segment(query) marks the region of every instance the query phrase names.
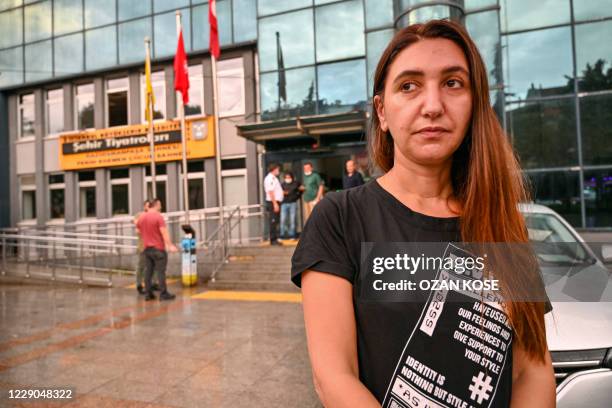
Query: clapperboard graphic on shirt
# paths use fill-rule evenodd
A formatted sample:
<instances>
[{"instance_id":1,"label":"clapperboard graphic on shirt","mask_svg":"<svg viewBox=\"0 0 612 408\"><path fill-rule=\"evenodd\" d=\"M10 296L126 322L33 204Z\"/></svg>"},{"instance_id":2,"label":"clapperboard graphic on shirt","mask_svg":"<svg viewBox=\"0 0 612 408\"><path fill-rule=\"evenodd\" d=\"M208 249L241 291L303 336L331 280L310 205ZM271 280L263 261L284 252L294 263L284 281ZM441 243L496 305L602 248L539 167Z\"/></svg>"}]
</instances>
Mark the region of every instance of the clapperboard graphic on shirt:
<instances>
[{"instance_id":1,"label":"clapperboard graphic on shirt","mask_svg":"<svg viewBox=\"0 0 612 408\"><path fill-rule=\"evenodd\" d=\"M481 294L466 291L448 290L431 291L418 322L407 341L387 390L382 406L386 408L440 407L471 408L491 407L504 368L510 355L512 335L507 316L501 309L499 298L483 303ZM451 270L440 268L435 277L439 280L468 279ZM473 255L452 244L447 245L444 257ZM467 375L465 369L457 370L457 365L470 368Z\"/></svg>"}]
</instances>

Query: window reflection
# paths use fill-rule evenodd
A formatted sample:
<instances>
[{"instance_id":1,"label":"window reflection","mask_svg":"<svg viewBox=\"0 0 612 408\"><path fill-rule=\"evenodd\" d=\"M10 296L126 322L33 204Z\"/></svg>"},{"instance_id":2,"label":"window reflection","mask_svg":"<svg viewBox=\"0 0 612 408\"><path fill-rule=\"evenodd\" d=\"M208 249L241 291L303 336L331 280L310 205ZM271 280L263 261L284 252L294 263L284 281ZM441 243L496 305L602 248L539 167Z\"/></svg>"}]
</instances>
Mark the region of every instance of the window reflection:
<instances>
[{"instance_id":1,"label":"window reflection","mask_svg":"<svg viewBox=\"0 0 612 408\"><path fill-rule=\"evenodd\" d=\"M474 40L484 61L486 66L489 84L494 85L502 82L501 71L501 53L499 29L498 18L498 11L483 12L466 16L466 26L470 34Z\"/></svg>"},{"instance_id":2,"label":"window reflection","mask_svg":"<svg viewBox=\"0 0 612 408\"><path fill-rule=\"evenodd\" d=\"M196 115L202 115L204 111L203 82L203 72L201 63L196 65L190 65L188 69L189 75L189 81L190 85L188 93L189 93L189 103L185 107L185 116ZM179 104L182 103L182 99L177 97L177 113Z\"/></svg>"},{"instance_id":3,"label":"window reflection","mask_svg":"<svg viewBox=\"0 0 612 408\"><path fill-rule=\"evenodd\" d=\"M339 63L320 65L317 68L318 84L318 94L319 114L345 112L355 110L366 110L365 59L358 59Z\"/></svg>"},{"instance_id":4,"label":"window reflection","mask_svg":"<svg viewBox=\"0 0 612 408\"><path fill-rule=\"evenodd\" d=\"M119 36L119 59L121 64L132 62L144 61L145 57L144 43L143 41L145 37L151 38L151 17L119 24L118 28Z\"/></svg>"},{"instance_id":5,"label":"window reflection","mask_svg":"<svg viewBox=\"0 0 612 408\"><path fill-rule=\"evenodd\" d=\"M604 170L599 170L585 171L584 176L584 198L586 213L586 227L612 227L612 169L606 169Z\"/></svg>"},{"instance_id":6,"label":"window reflection","mask_svg":"<svg viewBox=\"0 0 612 408\"><path fill-rule=\"evenodd\" d=\"M612 94L605 94L603 95L593 95L580 98L580 109L582 148L583 160L584 164L597 165L612 164Z\"/></svg>"},{"instance_id":7,"label":"window reflection","mask_svg":"<svg viewBox=\"0 0 612 408\"><path fill-rule=\"evenodd\" d=\"M286 99L281 100L279 94L280 90L278 85L279 79L279 72L264 73L260 75L260 86L262 117L263 120L267 120L274 119L278 117L294 117L314 114L316 110L316 97L315 74L314 67L285 70L286 86Z\"/></svg>"},{"instance_id":8,"label":"window reflection","mask_svg":"<svg viewBox=\"0 0 612 408\"><path fill-rule=\"evenodd\" d=\"M83 34L80 33L70 35L57 38L54 39L54 76L60 76L83 71Z\"/></svg>"},{"instance_id":9,"label":"window reflection","mask_svg":"<svg viewBox=\"0 0 612 408\"><path fill-rule=\"evenodd\" d=\"M19 97L19 136L23 138L24 137L31 137L35 136L35 112L34 105L35 101L34 94L30 93L31 94L24 94Z\"/></svg>"},{"instance_id":10,"label":"window reflection","mask_svg":"<svg viewBox=\"0 0 612 408\"><path fill-rule=\"evenodd\" d=\"M143 16L147 15L151 13L151 1L119 0L118 1L118 17L120 21Z\"/></svg>"},{"instance_id":11,"label":"window reflection","mask_svg":"<svg viewBox=\"0 0 612 408\"><path fill-rule=\"evenodd\" d=\"M11 46L21 44L23 39L22 35L23 33L21 29L15 29L15 27L22 27L22 9L16 9L6 12L0 13L0 48L10 47Z\"/></svg>"},{"instance_id":12,"label":"window reflection","mask_svg":"<svg viewBox=\"0 0 612 408\"><path fill-rule=\"evenodd\" d=\"M597 19L612 16L612 8L609 0L590 0L586 1L574 0L573 2L574 12L574 16L575 20L580 21L592 19Z\"/></svg>"},{"instance_id":13,"label":"window reflection","mask_svg":"<svg viewBox=\"0 0 612 408\"><path fill-rule=\"evenodd\" d=\"M153 90L155 97L155 104L153 112L153 119L156 120L164 119L166 116L165 79L165 75L164 71L151 72L151 81ZM141 77L141 119L144 124L145 120L145 114L146 100L145 96L146 84L144 73Z\"/></svg>"},{"instance_id":14,"label":"window reflection","mask_svg":"<svg viewBox=\"0 0 612 408\"><path fill-rule=\"evenodd\" d=\"M365 26L369 29L393 24L393 0L365 0Z\"/></svg>"},{"instance_id":15,"label":"window reflection","mask_svg":"<svg viewBox=\"0 0 612 408\"><path fill-rule=\"evenodd\" d=\"M394 29L388 29L374 32L371 32L366 35L367 51L367 80L368 96L372 96L373 80L376 68L376 67L384 50L394 35Z\"/></svg>"},{"instance_id":16,"label":"window reflection","mask_svg":"<svg viewBox=\"0 0 612 408\"><path fill-rule=\"evenodd\" d=\"M174 11L172 12L154 16L154 55L157 57L175 55L177 43L176 26L176 16ZM187 52L191 49L190 18L190 13L189 9L181 9L182 18L183 36L185 48Z\"/></svg>"},{"instance_id":17,"label":"window reflection","mask_svg":"<svg viewBox=\"0 0 612 408\"><path fill-rule=\"evenodd\" d=\"M52 77L52 53L51 40L40 42L24 46L25 54L25 81L31 81L40 80Z\"/></svg>"},{"instance_id":18,"label":"window reflection","mask_svg":"<svg viewBox=\"0 0 612 408\"><path fill-rule=\"evenodd\" d=\"M121 78L117 79L112 79L107 81L107 101L106 105L108 110L107 115L107 126L116 126L127 125L129 120L128 117L128 97L129 85L128 78Z\"/></svg>"},{"instance_id":19,"label":"window reflection","mask_svg":"<svg viewBox=\"0 0 612 408\"><path fill-rule=\"evenodd\" d=\"M579 87L580 91L594 91L608 89L612 89L612 41L602 41L603 37L607 39L612 38L612 21L601 22L588 24L580 24L575 27L576 43L577 73L579 80Z\"/></svg>"},{"instance_id":20,"label":"window reflection","mask_svg":"<svg viewBox=\"0 0 612 408\"><path fill-rule=\"evenodd\" d=\"M83 84L76 87L75 101L76 113L76 129L81 130L95 127L94 126L94 84Z\"/></svg>"},{"instance_id":21,"label":"window reflection","mask_svg":"<svg viewBox=\"0 0 612 408\"><path fill-rule=\"evenodd\" d=\"M95 27L112 23L116 21L116 11L115 0L108 0L104 1L96 0L85 0L85 28Z\"/></svg>"},{"instance_id":22,"label":"window reflection","mask_svg":"<svg viewBox=\"0 0 612 408\"><path fill-rule=\"evenodd\" d=\"M116 64L116 30L115 26L110 26L108 27L92 30L86 32L86 69L90 70L108 67Z\"/></svg>"},{"instance_id":23,"label":"window reflection","mask_svg":"<svg viewBox=\"0 0 612 408\"><path fill-rule=\"evenodd\" d=\"M548 26L556 24L570 23L570 7L569 0L541 0L537 1L527 0L507 0L502 3L501 11L502 31L511 31Z\"/></svg>"},{"instance_id":24,"label":"window reflection","mask_svg":"<svg viewBox=\"0 0 612 408\"><path fill-rule=\"evenodd\" d=\"M244 85L244 72L242 58L236 58L232 59L218 61L218 80L219 102L219 116L224 116L243 115L245 110L244 101L245 96Z\"/></svg>"},{"instance_id":25,"label":"window reflection","mask_svg":"<svg viewBox=\"0 0 612 408\"><path fill-rule=\"evenodd\" d=\"M576 128L575 102L573 98L532 102L515 103L506 106L507 122L508 130L513 140L514 146L519 156L523 168L540 168L577 165Z\"/></svg>"},{"instance_id":26,"label":"window reflection","mask_svg":"<svg viewBox=\"0 0 612 408\"><path fill-rule=\"evenodd\" d=\"M257 0L258 8L258 14L262 16L275 13L279 13L284 11L293 10L299 8L306 7L312 5L312 0L286 0L282 1L274 0Z\"/></svg>"},{"instance_id":27,"label":"window reflection","mask_svg":"<svg viewBox=\"0 0 612 408\"><path fill-rule=\"evenodd\" d=\"M497 0L465 0L464 2L464 6L466 10L472 10L482 8L484 7L495 6L497 5Z\"/></svg>"},{"instance_id":28,"label":"window reflection","mask_svg":"<svg viewBox=\"0 0 612 408\"><path fill-rule=\"evenodd\" d=\"M64 130L64 110L63 89L56 89L47 91L46 99L46 105L47 109L46 114L46 120L47 124L46 131L48 135L60 133Z\"/></svg>"},{"instance_id":29,"label":"window reflection","mask_svg":"<svg viewBox=\"0 0 612 408\"><path fill-rule=\"evenodd\" d=\"M572 76L573 70L571 46L571 31L569 27L562 27L506 36L508 48L507 71L505 79L509 86L507 90L511 95L512 100L571 93L573 92L573 85Z\"/></svg>"},{"instance_id":30,"label":"window reflection","mask_svg":"<svg viewBox=\"0 0 612 408\"><path fill-rule=\"evenodd\" d=\"M7 86L23 82L23 47L17 47L0 51L0 71L3 73L0 76L0 86Z\"/></svg>"},{"instance_id":31,"label":"window reflection","mask_svg":"<svg viewBox=\"0 0 612 408\"><path fill-rule=\"evenodd\" d=\"M257 19L256 2L249 0L233 0L232 3L233 9L234 31L234 42L240 42L257 39Z\"/></svg>"},{"instance_id":32,"label":"window reflection","mask_svg":"<svg viewBox=\"0 0 612 408\"><path fill-rule=\"evenodd\" d=\"M304 65L314 64L314 47L313 14L311 10L303 10L276 16L270 17L259 20L259 40L258 40L260 68L261 71L268 71L278 69L276 32L279 32L284 65L285 68L289 68ZM296 27L301 27L297 31ZM364 36L361 32L360 36Z\"/></svg>"},{"instance_id":33,"label":"window reflection","mask_svg":"<svg viewBox=\"0 0 612 408\"><path fill-rule=\"evenodd\" d=\"M175 10L184 7L189 6L189 0L154 0L153 3L155 13L161 12L169 10Z\"/></svg>"},{"instance_id":34,"label":"window reflection","mask_svg":"<svg viewBox=\"0 0 612 408\"><path fill-rule=\"evenodd\" d=\"M363 12L361 0L354 0L316 8L316 14L315 18L316 24L316 58L318 62L361 56L365 55L365 46L363 33L364 29Z\"/></svg>"},{"instance_id":35,"label":"window reflection","mask_svg":"<svg viewBox=\"0 0 612 408\"><path fill-rule=\"evenodd\" d=\"M30 42L50 37L52 24L51 17L51 1L45 1L24 7L24 25L25 41ZM8 25L14 30L14 24L11 20Z\"/></svg>"},{"instance_id":36,"label":"window reflection","mask_svg":"<svg viewBox=\"0 0 612 408\"><path fill-rule=\"evenodd\" d=\"M578 172L568 172L543 172L527 173L530 182L535 203L545 205L549 207L558 213L574 226L581 226L581 209L580 198L579 177Z\"/></svg>"},{"instance_id":37,"label":"window reflection","mask_svg":"<svg viewBox=\"0 0 612 408\"><path fill-rule=\"evenodd\" d=\"M82 0L54 0L53 4L54 34L57 35L77 31L82 29L83 17Z\"/></svg>"}]
</instances>

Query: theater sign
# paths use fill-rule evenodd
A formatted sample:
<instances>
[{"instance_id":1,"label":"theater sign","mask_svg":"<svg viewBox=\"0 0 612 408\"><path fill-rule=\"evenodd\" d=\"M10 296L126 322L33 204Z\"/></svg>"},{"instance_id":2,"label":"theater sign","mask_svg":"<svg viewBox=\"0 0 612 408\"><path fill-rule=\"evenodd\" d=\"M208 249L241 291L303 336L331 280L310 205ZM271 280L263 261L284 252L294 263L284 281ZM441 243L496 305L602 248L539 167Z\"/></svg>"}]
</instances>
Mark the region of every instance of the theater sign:
<instances>
[{"instance_id":1,"label":"theater sign","mask_svg":"<svg viewBox=\"0 0 612 408\"><path fill-rule=\"evenodd\" d=\"M74 170L142 164L150 162L150 145L147 134L149 125L139 124L96 130L91 130L67 133L60 135L59 142L60 165L63 170ZM188 159L215 157L214 131L214 117L186 118L186 147ZM180 120L173 120L154 123L155 161L159 163L181 160L182 155Z\"/></svg>"}]
</instances>

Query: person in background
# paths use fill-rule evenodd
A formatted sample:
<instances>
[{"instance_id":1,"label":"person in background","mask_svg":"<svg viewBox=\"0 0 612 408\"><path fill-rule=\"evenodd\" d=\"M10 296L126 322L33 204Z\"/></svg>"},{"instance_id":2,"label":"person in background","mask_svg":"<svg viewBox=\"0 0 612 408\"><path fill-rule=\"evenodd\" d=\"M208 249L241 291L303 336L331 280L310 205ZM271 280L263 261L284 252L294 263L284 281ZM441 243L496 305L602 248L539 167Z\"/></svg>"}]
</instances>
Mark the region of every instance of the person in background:
<instances>
[{"instance_id":1,"label":"person in background","mask_svg":"<svg viewBox=\"0 0 612 408\"><path fill-rule=\"evenodd\" d=\"M270 244L273 245L282 245L278 240L279 234L280 208L280 204L283 200L284 196L282 187L278 177L280 173L280 165L276 163L271 163L269 166L269 171L264 180L264 188L266 196L266 208L268 212L269 220L269 228Z\"/></svg>"},{"instance_id":2,"label":"person in background","mask_svg":"<svg viewBox=\"0 0 612 408\"><path fill-rule=\"evenodd\" d=\"M304 173L303 178L304 191L303 198L303 222L306 223L315 205L320 201L323 196L323 181L318 173L313 171L312 163L306 162L303 166Z\"/></svg>"},{"instance_id":3,"label":"person in background","mask_svg":"<svg viewBox=\"0 0 612 408\"><path fill-rule=\"evenodd\" d=\"M285 238L296 239L297 202L302 194L302 191L300 190L301 184L296 180L291 172L286 172L284 175L284 181L282 185L284 196L281 206L280 229L281 238Z\"/></svg>"},{"instance_id":4,"label":"person in background","mask_svg":"<svg viewBox=\"0 0 612 408\"><path fill-rule=\"evenodd\" d=\"M365 184L362 175L356 170L354 161L350 159L346 161L345 166L346 172L343 176L342 182L343 184L343 189L347 189Z\"/></svg>"},{"instance_id":5,"label":"person in background","mask_svg":"<svg viewBox=\"0 0 612 408\"><path fill-rule=\"evenodd\" d=\"M177 247L171 242L163 216L161 215L162 205L160 199L156 198L151 201L149 210L138 218L137 224L137 228L143 240L145 267L145 300L147 301L155 299L152 286L152 278L154 271L158 277L160 292L160 300L173 300L176 296L167 291L166 280L166 270L168 258L167 251L174 252L178 251Z\"/></svg>"}]
</instances>

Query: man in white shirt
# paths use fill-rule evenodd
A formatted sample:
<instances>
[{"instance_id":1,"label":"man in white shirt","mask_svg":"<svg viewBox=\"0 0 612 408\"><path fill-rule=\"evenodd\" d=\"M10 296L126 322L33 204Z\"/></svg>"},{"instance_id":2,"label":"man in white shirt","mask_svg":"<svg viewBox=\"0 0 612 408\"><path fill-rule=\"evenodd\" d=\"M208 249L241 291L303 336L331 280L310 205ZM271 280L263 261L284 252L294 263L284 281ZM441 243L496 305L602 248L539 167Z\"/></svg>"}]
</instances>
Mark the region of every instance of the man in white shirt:
<instances>
[{"instance_id":1,"label":"man in white shirt","mask_svg":"<svg viewBox=\"0 0 612 408\"><path fill-rule=\"evenodd\" d=\"M283 199L283 190L278 176L280 175L280 165L276 163L271 163L268 167L269 171L264 180L264 188L266 196L266 206L269 217L269 232L271 245L282 245L278 240L279 234L280 212L280 204Z\"/></svg>"}]
</instances>

